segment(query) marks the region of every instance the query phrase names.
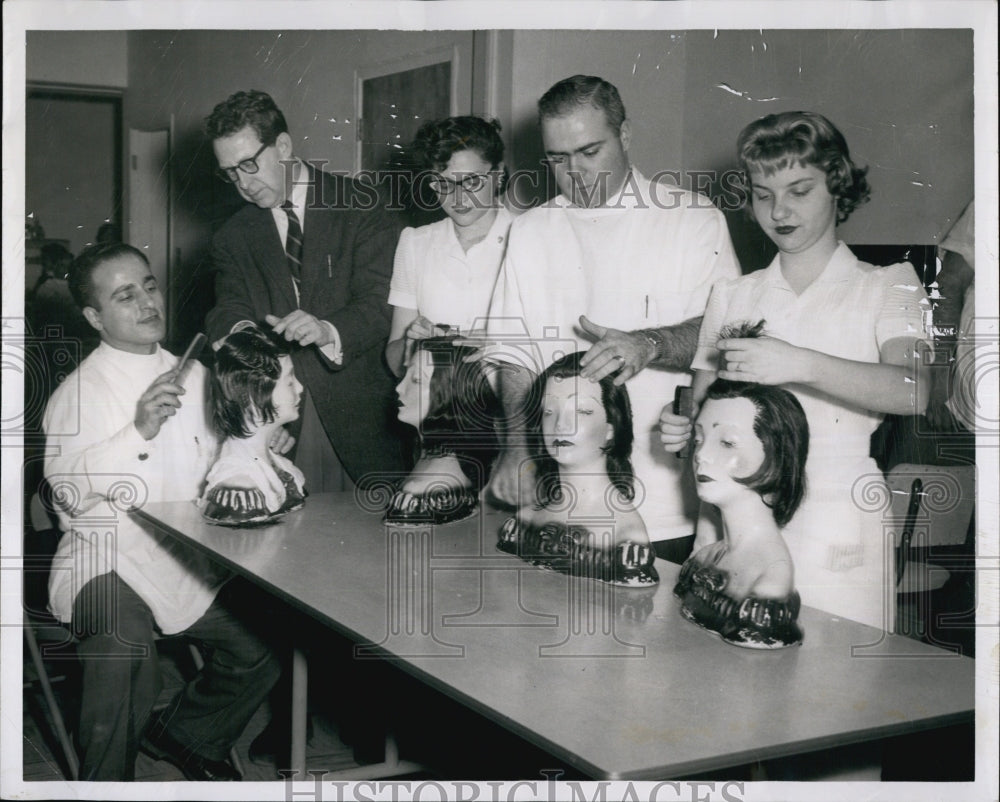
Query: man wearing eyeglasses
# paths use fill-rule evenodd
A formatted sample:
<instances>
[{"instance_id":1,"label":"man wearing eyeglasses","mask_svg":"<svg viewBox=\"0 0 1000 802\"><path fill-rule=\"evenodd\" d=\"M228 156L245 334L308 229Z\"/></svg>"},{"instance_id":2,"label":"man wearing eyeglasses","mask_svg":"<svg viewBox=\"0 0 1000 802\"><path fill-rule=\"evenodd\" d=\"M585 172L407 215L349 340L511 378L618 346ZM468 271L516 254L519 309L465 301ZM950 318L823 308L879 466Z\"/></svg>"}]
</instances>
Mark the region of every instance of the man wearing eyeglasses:
<instances>
[{"instance_id":1,"label":"man wearing eyeglasses","mask_svg":"<svg viewBox=\"0 0 1000 802\"><path fill-rule=\"evenodd\" d=\"M386 299L399 226L380 206L374 189L322 171L295 157L285 118L270 96L260 91L238 92L216 106L204 125L218 162L218 176L231 184L248 204L229 219L214 237L212 253L217 304L206 317L207 333L213 342L250 322L273 327L274 332L300 347L292 348L295 370L306 389L296 463L304 471L310 492L345 489L403 469L399 438L394 434L395 385L380 360L392 315Z\"/></svg>"}]
</instances>

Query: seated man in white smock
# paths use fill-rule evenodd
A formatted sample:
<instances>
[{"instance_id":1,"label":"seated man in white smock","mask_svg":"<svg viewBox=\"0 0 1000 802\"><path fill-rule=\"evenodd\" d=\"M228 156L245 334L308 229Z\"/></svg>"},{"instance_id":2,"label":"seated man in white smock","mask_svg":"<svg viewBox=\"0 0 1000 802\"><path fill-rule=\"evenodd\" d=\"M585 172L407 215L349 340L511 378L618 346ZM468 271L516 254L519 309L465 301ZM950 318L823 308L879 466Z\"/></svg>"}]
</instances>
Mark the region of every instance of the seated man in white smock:
<instances>
[{"instance_id":1,"label":"seated man in white smock","mask_svg":"<svg viewBox=\"0 0 1000 802\"><path fill-rule=\"evenodd\" d=\"M133 780L138 748L175 764L191 780L238 780L240 775L227 759L229 751L278 676L278 662L269 649L228 610L219 594L228 576L199 555L128 514L147 502L195 501L218 444L207 417L204 368L195 362L184 376L178 375L178 359L158 346L166 327L163 296L143 254L127 244L111 243L88 247L73 264L68 285L88 322L100 333L101 344L53 393L43 418L48 445L44 471L57 503L62 534L49 583L50 609L76 634L83 670L81 707L78 731L82 780ZM151 716L161 685L154 638L182 633L208 646L205 668L157 717Z\"/></svg>"}]
</instances>

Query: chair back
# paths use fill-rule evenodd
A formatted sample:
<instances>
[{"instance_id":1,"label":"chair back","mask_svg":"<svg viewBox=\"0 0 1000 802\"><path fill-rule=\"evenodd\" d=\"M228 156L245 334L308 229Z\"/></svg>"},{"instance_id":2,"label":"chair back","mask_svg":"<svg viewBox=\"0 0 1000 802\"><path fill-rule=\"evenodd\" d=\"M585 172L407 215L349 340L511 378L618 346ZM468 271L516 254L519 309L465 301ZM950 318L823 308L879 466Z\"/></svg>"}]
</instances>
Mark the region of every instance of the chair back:
<instances>
[{"instance_id":1,"label":"chair back","mask_svg":"<svg viewBox=\"0 0 1000 802\"><path fill-rule=\"evenodd\" d=\"M975 466L945 466L910 464L895 465L886 479L892 495L892 516L898 522L906 522L912 499L917 502L913 513L913 548L941 545L959 545L966 542L975 502ZM913 487L918 478L921 488L913 499ZM904 527L897 533L897 545L901 541Z\"/></svg>"},{"instance_id":2,"label":"chair back","mask_svg":"<svg viewBox=\"0 0 1000 802\"><path fill-rule=\"evenodd\" d=\"M896 581L898 586L914 549L936 546L960 545L966 542L975 504L975 466L942 466L911 464L899 464L891 470L887 480L891 495L891 514L896 534Z\"/></svg>"}]
</instances>

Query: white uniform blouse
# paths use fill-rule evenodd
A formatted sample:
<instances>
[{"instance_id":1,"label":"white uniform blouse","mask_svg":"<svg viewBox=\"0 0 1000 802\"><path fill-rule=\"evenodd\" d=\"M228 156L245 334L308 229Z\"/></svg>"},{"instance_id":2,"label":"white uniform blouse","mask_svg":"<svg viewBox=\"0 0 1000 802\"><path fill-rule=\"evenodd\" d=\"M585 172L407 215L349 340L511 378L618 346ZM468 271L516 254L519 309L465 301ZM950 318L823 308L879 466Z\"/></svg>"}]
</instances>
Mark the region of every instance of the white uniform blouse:
<instances>
[{"instance_id":1,"label":"white uniform blouse","mask_svg":"<svg viewBox=\"0 0 1000 802\"><path fill-rule=\"evenodd\" d=\"M425 226L404 229L397 245L388 301L393 306L415 310L434 323L447 325L464 333L484 326L495 284L506 249L508 233L513 217L506 208L500 207L491 227L485 238L465 252L455 234L453 221L449 218Z\"/></svg>"},{"instance_id":2,"label":"white uniform blouse","mask_svg":"<svg viewBox=\"0 0 1000 802\"><path fill-rule=\"evenodd\" d=\"M783 532L795 563L795 582L804 604L883 628L892 627L895 594L892 581L890 530L883 531L881 502L889 497L875 461L869 457L871 436L883 415L834 398L809 386L787 385L802 404L810 427L806 498ZM908 262L881 268L858 261L845 243L840 243L823 273L798 296L782 275L779 256L767 268L715 286L704 317L693 369L717 370L719 354L715 346L723 325L765 320L764 333L792 344L849 360L878 363L882 345L895 338L925 339L924 313L929 307L928 297L912 266ZM698 527L709 523L703 517Z\"/></svg>"}]
</instances>

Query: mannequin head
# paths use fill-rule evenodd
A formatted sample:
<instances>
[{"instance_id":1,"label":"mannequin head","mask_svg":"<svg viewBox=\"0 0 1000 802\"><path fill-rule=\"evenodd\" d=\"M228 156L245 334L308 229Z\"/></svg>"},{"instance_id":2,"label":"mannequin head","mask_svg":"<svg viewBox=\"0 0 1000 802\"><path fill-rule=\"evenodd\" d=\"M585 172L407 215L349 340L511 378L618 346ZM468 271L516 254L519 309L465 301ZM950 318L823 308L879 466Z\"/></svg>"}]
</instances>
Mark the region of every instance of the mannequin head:
<instances>
[{"instance_id":1,"label":"mannequin head","mask_svg":"<svg viewBox=\"0 0 1000 802\"><path fill-rule=\"evenodd\" d=\"M295 377L291 357L280 349L273 340L258 328L250 327L228 335L216 354L216 362L212 373L211 392L213 420L217 429L224 437L247 438L263 426L280 425L297 419L303 387Z\"/></svg>"},{"instance_id":2,"label":"mannequin head","mask_svg":"<svg viewBox=\"0 0 1000 802\"><path fill-rule=\"evenodd\" d=\"M436 337L418 341L406 371L397 388L400 400L400 420L416 428L420 438L421 455L446 452L462 456L474 450L479 461L488 460L480 477L468 477L477 482L483 482L499 447L496 426L500 413L500 404L489 382L481 361L465 362L465 358L475 353L475 348L456 344L454 337ZM463 469L473 469L462 460Z\"/></svg>"},{"instance_id":3,"label":"mannequin head","mask_svg":"<svg viewBox=\"0 0 1000 802\"><path fill-rule=\"evenodd\" d=\"M723 510L732 493L742 487L757 493L771 510L777 526L784 526L793 516L805 493L805 465L808 452L809 430L804 411L792 393L779 387L718 379L709 388L695 425L694 471L698 479L698 493L703 499L719 505Z\"/></svg>"},{"instance_id":4,"label":"mannequin head","mask_svg":"<svg viewBox=\"0 0 1000 802\"><path fill-rule=\"evenodd\" d=\"M537 492L542 506L558 499L560 470L571 473L574 467L589 463L597 453L603 454L605 469L610 480L625 498L632 499L634 495L634 476L630 458L633 439L631 407L625 386L614 386L613 377L607 377L596 383L580 378L580 360L585 352L580 351L562 357L547 368L533 384L528 401L532 410L529 422L533 455L538 465Z\"/></svg>"}]
</instances>

